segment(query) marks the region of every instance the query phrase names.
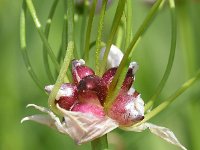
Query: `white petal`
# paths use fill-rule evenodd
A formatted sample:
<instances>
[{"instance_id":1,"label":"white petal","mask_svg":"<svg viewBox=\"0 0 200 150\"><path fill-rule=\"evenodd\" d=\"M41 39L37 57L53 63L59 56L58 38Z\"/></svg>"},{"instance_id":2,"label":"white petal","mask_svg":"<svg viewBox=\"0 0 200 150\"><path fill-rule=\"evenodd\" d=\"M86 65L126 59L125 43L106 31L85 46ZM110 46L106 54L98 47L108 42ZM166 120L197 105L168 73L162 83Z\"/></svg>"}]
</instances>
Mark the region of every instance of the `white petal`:
<instances>
[{"instance_id":1,"label":"white petal","mask_svg":"<svg viewBox=\"0 0 200 150\"><path fill-rule=\"evenodd\" d=\"M43 116L37 115L26 117L22 120L22 122L28 120L30 120L56 128L59 132L69 135L77 144L81 144L85 143L102 136L118 127L118 123L115 122L115 121L108 117L99 118L86 113L77 112L67 111L61 108L57 105L57 107L60 111L61 113L64 117L64 121L61 123L59 119L53 112L46 108L32 104L29 104L28 107L33 107L49 115L49 117L45 117Z\"/></svg>"},{"instance_id":2,"label":"white petal","mask_svg":"<svg viewBox=\"0 0 200 150\"><path fill-rule=\"evenodd\" d=\"M51 126L53 126L56 125L55 126L59 132L66 134L68 134L68 130L64 128L63 127L62 123L61 123L59 118L51 111L48 109L44 107L38 106L34 104L30 104L26 106L29 107L33 107L38 110L40 110L40 111L48 114L52 120L51 123L55 122L54 123L54 125ZM37 120L33 120L32 118L32 122L33 121L43 124L41 120L40 122ZM46 125L50 126L47 124L46 124Z\"/></svg>"},{"instance_id":3,"label":"white petal","mask_svg":"<svg viewBox=\"0 0 200 150\"><path fill-rule=\"evenodd\" d=\"M82 59L78 60L74 59L72 62L72 70L73 70L78 66L80 66L85 65L85 61Z\"/></svg>"},{"instance_id":4,"label":"white petal","mask_svg":"<svg viewBox=\"0 0 200 150\"><path fill-rule=\"evenodd\" d=\"M117 67L119 66L122 59L124 55L122 51L117 47L115 45L111 45L111 46L108 56L106 69L113 68L113 67ZM133 68L133 74L135 74L139 67L138 63L136 62L131 62L129 66L129 68ZM103 47L101 50L100 58L102 61L105 51L106 47Z\"/></svg>"},{"instance_id":5,"label":"white petal","mask_svg":"<svg viewBox=\"0 0 200 150\"><path fill-rule=\"evenodd\" d=\"M114 45L111 46L108 56L107 65L106 69L107 68L108 69L110 68L119 66L120 63L123 57L123 53L122 52L119 48ZM105 47L101 49L101 54L100 56L102 61L106 47Z\"/></svg>"},{"instance_id":6,"label":"white petal","mask_svg":"<svg viewBox=\"0 0 200 150\"><path fill-rule=\"evenodd\" d=\"M67 96L68 97L73 96L74 92L73 90L75 90L73 88L69 86L70 87L66 86L68 85L62 84L58 92L57 93L56 98L54 99L59 100L61 96ZM50 94L54 87L54 85L49 85L45 86L45 91Z\"/></svg>"},{"instance_id":7,"label":"white petal","mask_svg":"<svg viewBox=\"0 0 200 150\"><path fill-rule=\"evenodd\" d=\"M132 95L136 90L132 87L131 87L128 92L128 95Z\"/></svg>"},{"instance_id":8,"label":"white petal","mask_svg":"<svg viewBox=\"0 0 200 150\"><path fill-rule=\"evenodd\" d=\"M152 133L160 137L166 141L170 143L179 147L184 150L187 150L184 146L180 144L180 143L174 134L170 129L163 127L159 126L149 123L144 123L140 125L135 127L136 126L128 127L123 127L122 129L127 131L131 131L140 132L148 128L151 132Z\"/></svg>"},{"instance_id":9,"label":"white petal","mask_svg":"<svg viewBox=\"0 0 200 150\"><path fill-rule=\"evenodd\" d=\"M55 124L54 120L49 116L48 115L44 115L38 114L40 115L36 115L28 116L22 119L21 122L22 123L29 120L34 121L38 123L46 125L50 127L55 128L56 127Z\"/></svg>"},{"instance_id":10,"label":"white petal","mask_svg":"<svg viewBox=\"0 0 200 150\"><path fill-rule=\"evenodd\" d=\"M135 74L139 68L139 66L137 62L132 62L128 65L130 66L128 67L133 69L132 74Z\"/></svg>"}]
</instances>

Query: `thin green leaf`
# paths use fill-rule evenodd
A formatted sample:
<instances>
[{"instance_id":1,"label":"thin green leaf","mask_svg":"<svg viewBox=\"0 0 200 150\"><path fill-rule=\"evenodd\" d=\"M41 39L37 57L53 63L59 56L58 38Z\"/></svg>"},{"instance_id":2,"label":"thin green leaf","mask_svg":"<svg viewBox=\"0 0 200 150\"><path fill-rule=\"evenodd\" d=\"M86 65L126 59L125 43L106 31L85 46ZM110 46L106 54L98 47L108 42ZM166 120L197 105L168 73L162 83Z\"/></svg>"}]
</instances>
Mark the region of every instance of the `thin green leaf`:
<instances>
[{"instance_id":1,"label":"thin green leaf","mask_svg":"<svg viewBox=\"0 0 200 150\"><path fill-rule=\"evenodd\" d=\"M155 93L154 94L151 98L150 100L145 107L146 110L150 109L154 104L158 97L162 91L171 72L174 60L176 47L177 28L176 20L175 5L171 4L170 5L171 21L171 45L170 54L168 59L168 63L164 74L163 77L158 86Z\"/></svg>"},{"instance_id":2,"label":"thin green leaf","mask_svg":"<svg viewBox=\"0 0 200 150\"><path fill-rule=\"evenodd\" d=\"M66 54L61 68L57 79L53 89L49 96L48 100L49 106L54 112L59 113L57 110L55 103L55 98L60 87L63 82L66 75L67 70L69 66L71 59L73 55L73 51L75 46L74 39L74 1L72 0L66 0L67 4L67 8L68 22L68 44Z\"/></svg>"},{"instance_id":3,"label":"thin green leaf","mask_svg":"<svg viewBox=\"0 0 200 150\"><path fill-rule=\"evenodd\" d=\"M57 71L61 70L60 69L60 67L59 63L58 63L56 58L49 43L48 42L48 41L43 31L42 30L42 26L36 14L36 12L34 6L32 2L32 0L26 0L26 3L28 7L28 9L32 17L35 24L37 30L43 43L46 48L49 55L52 60L53 64L54 64Z\"/></svg>"},{"instance_id":4,"label":"thin green leaf","mask_svg":"<svg viewBox=\"0 0 200 150\"><path fill-rule=\"evenodd\" d=\"M107 2L109 0L103 0L102 8L101 9L100 18L98 26L97 36L96 45L96 49L95 64L95 73L96 75L100 75L100 64L99 60L100 56L100 52L101 46L102 36L104 21L105 13Z\"/></svg>"},{"instance_id":5,"label":"thin green leaf","mask_svg":"<svg viewBox=\"0 0 200 150\"><path fill-rule=\"evenodd\" d=\"M20 41L21 51L23 56L24 62L26 66L27 70L35 83L39 88L40 89L43 91L43 85L36 75L36 74L33 69L28 56L26 44L26 5L25 1L23 1L22 10L21 9L20 20Z\"/></svg>"},{"instance_id":6,"label":"thin green leaf","mask_svg":"<svg viewBox=\"0 0 200 150\"><path fill-rule=\"evenodd\" d=\"M51 7L48 17L45 28L45 35L48 40L49 34L49 32L51 27L52 19L54 15L58 2L58 0L54 0L54 1ZM47 50L44 44L43 45L43 60L45 68L45 70L50 82L53 83L55 82L54 78L50 70L48 57Z\"/></svg>"}]
</instances>

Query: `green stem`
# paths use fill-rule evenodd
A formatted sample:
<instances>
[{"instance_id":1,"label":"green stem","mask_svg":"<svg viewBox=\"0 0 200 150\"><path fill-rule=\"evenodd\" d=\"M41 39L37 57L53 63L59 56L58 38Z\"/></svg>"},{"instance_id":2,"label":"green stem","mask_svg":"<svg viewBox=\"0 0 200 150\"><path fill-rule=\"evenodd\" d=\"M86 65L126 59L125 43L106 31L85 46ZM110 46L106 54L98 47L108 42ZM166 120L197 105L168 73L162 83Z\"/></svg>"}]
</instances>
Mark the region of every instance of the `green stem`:
<instances>
[{"instance_id":1,"label":"green stem","mask_svg":"<svg viewBox=\"0 0 200 150\"><path fill-rule=\"evenodd\" d=\"M136 126L143 123L147 121L158 114L171 104L174 100L189 88L200 78L200 71L199 69L195 76L186 82L173 94L165 100L165 101L155 108L150 112L147 114L145 116L144 120L143 120L137 124L134 126Z\"/></svg>"},{"instance_id":2,"label":"green stem","mask_svg":"<svg viewBox=\"0 0 200 150\"><path fill-rule=\"evenodd\" d=\"M196 52L198 51L195 46L195 37L193 28L192 19L190 15L190 12L188 11L190 7L190 1L185 0L180 4L182 5L177 5L177 11L179 15L178 17L179 21L179 25L178 27L180 35L181 48L183 52L185 60L184 62L185 62L187 74L187 77L191 77L194 74L197 67L197 56Z\"/></svg>"},{"instance_id":3,"label":"green stem","mask_svg":"<svg viewBox=\"0 0 200 150\"><path fill-rule=\"evenodd\" d=\"M26 42L26 4L25 0L24 0L22 6L22 8L20 16L20 42L21 50L25 65L27 69L27 70L29 73L33 80L39 88L40 89L43 91L43 86L41 82L36 75L36 74L33 69L28 56Z\"/></svg>"},{"instance_id":4,"label":"green stem","mask_svg":"<svg viewBox=\"0 0 200 150\"><path fill-rule=\"evenodd\" d=\"M134 47L135 45L144 33L145 31L149 26L154 17L159 9L160 4L165 0L157 0L155 4L153 6L145 19L142 24L139 28L132 40L127 49L125 55L124 55L122 60L118 68L113 80L112 81L110 85L110 86L107 97L106 96L105 107L106 111L114 100L114 98L110 96L112 91L113 92L114 92L118 81L119 77L121 77L121 73L124 67L127 62L127 60L131 60L130 57L131 57L130 55L134 49ZM109 106L108 104L109 102Z\"/></svg>"},{"instance_id":5,"label":"green stem","mask_svg":"<svg viewBox=\"0 0 200 150\"><path fill-rule=\"evenodd\" d=\"M109 95L108 95L110 99L115 99L118 95L119 91L120 93L121 88L126 76L129 66L129 64L126 64L123 69L120 75L120 77L117 83L114 91L109 93ZM108 102L104 104L105 111L107 112L112 103L112 101L108 101Z\"/></svg>"},{"instance_id":6,"label":"green stem","mask_svg":"<svg viewBox=\"0 0 200 150\"><path fill-rule=\"evenodd\" d=\"M125 3L127 1L123 0L125 1L119 1L118 4L117 8L113 22L111 30L111 34L110 32L108 40L106 46L106 48L104 53L103 60L101 61L101 65L100 74L101 76L105 70L106 65L108 56L110 49L111 46L113 42L115 34L116 34L118 27L120 23L121 19L124 9Z\"/></svg>"},{"instance_id":7,"label":"green stem","mask_svg":"<svg viewBox=\"0 0 200 150\"><path fill-rule=\"evenodd\" d=\"M145 110L147 110L151 108L154 104L161 92L164 87L169 76L170 75L174 60L176 47L177 28L176 20L175 3L174 4L173 0L170 0L169 6L170 4L171 21L171 44L170 55L169 57L167 66L163 77L157 88L155 93L151 98L150 100L145 107Z\"/></svg>"},{"instance_id":8,"label":"green stem","mask_svg":"<svg viewBox=\"0 0 200 150\"><path fill-rule=\"evenodd\" d=\"M63 0L64 2L64 8L65 12L64 10L63 26L62 40L61 53L60 51L61 54L60 59L65 59L64 58L66 52L67 42L68 38L67 40L67 4L65 0ZM62 62L61 60L59 61Z\"/></svg>"},{"instance_id":9,"label":"green stem","mask_svg":"<svg viewBox=\"0 0 200 150\"><path fill-rule=\"evenodd\" d=\"M26 0L26 3L28 7L30 13L32 17L35 24L37 30L43 43L46 48L49 55L52 60L53 64L54 64L57 71L59 71L60 70L60 66L51 48L50 44L49 44L43 31L42 30L42 26L36 14L36 12L34 6L32 2L32 0Z\"/></svg>"},{"instance_id":10,"label":"green stem","mask_svg":"<svg viewBox=\"0 0 200 150\"><path fill-rule=\"evenodd\" d=\"M89 5L87 4L89 4L87 0L85 0L84 3L84 9L83 14L81 20L80 27L81 25L80 30L80 45L79 50L80 48L80 54L81 58L83 58L84 48L83 50L84 44L85 39L84 41L86 31L87 17L87 15L89 11L88 12Z\"/></svg>"},{"instance_id":11,"label":"green stem","mask_svg":"<svg viewBox=\"0 0 200 150\"><path fill-rule=\"evenodd\" d=\"M132 0L127 0L126 3L126 9L127 7L126 16L126 33L125 44L125 48L128 48L131 38L132 32L132 27L131 29L132 23Z\"/></svg>"},{"instance_id":12,"label":"green stem","mask_svg":"<svg viewBox=\"0 0 200 150\"><path fill-rule=\"evenodd\" d=\"M62 66L57 79L53 89L49 96L48 102L51 109L52 110L57 113L60 113L57 110L55 103L55 98L60 87L63 82L64 78L66 75L67 70L69 66L70 61L73 54L74 46L74 1L72 0L66 0L67 2L68 26L68 43L67 50Z\"/></svg>"},{"instance_id":13,"label":"green stem","mask_svg":"<svg viewBox=\"0 0 200 150\"><path fill-rule=\"evenodd\" d=\"M100 72L100 68L99 64L100 66L99 59L101 57L99 57L101 46L102 40L101 42L102 34L102 33L104 21L105 12L107 3L108 0L103 0L102 9L101 9L99 25L98 26L98 31L96 43L96 51L95 68L95 72L98 76ZM108 148L108 146L107 135L105 135L101 137L97 139L96 139L91 142L92 150L107 150Z\"/></svg>"},{"instance_id":14,"label":"green stem","mask_svg":"<svg viewBox=\"0 0 200 150\"><path fill-rule=\"evenodd\" d=\"M107 135L105 135L92 141L91 144L92 150L108 150L108 144L107 139Z\"/></svg>"},{"instance_id":15,"label":"green stem","mask_svg":"<svg viewBox=\"0 0 200 150\"><path fill-rule=\"evenodd\" d=\"M119 26L117 33L116 39L116 43L115 43L118 48L121 48L122 47L123 35L124 37L123 30L123 24L121 20Z\"/></svg>"},{"instance_id":16,"label":"green stem","mask_svg":"<svg viewBox=\"0 0 200 150\"><path fill-rule=\"evenodd\" d=\"M100 74L100 64L99 60L101 45L102 38L102 34L104 22L105 13L107 2L109 0L103 0L102 9L101 8L100 18L98 26L96 45L96 50L95 65L95 74L98 75Z\"/></svg>"},{"instance_id":17,"label":"green stem","mask_svg":"<svg viewBox=\"0 0 200 150\"><path fill-rule=\"evenodd\" d=\"M87 61L89 57L89 51L90 39L92 27L92 24L93 20L96 7L97 1L98 0L94 0L92 4L92 5L89 16L88 23L86 31L85 42L85 50L84 57L85 61Z\"/></svg>"},{"instance_id":18,"label":"green stem","mask_svg":"<svg viewBox=\"0 0 200 150\"><path fill-rule=\"evenodd\" d=\"M46 24L45 29L45 35L47 39L48 39L51 26L52 20L53 17L58 3L58 0L54 0L54 1L50 10ZM55 82L54 78L50 70L48 57L47 50L44 44L43 45L43 60L45 68L45 70L50 82L53 83Z\"/></svg>"}]
</instances>

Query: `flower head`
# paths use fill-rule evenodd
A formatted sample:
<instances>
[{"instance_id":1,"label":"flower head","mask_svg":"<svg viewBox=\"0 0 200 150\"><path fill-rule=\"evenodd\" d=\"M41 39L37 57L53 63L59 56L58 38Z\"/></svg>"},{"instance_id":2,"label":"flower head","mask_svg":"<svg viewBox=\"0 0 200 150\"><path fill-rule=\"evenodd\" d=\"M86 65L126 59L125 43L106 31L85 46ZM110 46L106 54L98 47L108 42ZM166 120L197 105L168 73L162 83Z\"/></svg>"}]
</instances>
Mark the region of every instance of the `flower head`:
<instances>
[{"instance_id":1,"label":"flower head","mask_svg":"<svg viewBox=\"0 0 200 150\"><path fill-rule=\"evenodd\" d=\"M120 62L122 57L117 55L121 55L121 50L118 54L119 49L115 50L115 46L112 46L109 55L108 64L113 67L107 70L102 77L95 75L93 70L87 66L85 66L85 62L82 60L72 60L72 69L73 83L64 83L59 90L55 99L56 108L60 114L64 119L60 120L58 116L53 112L47 108L42 107L34 104L29 104L28 107L33 107L44 113L49 115L35 115L26 117L22 119L22 123L27 120L31 120L48 126L57 130L62 133L69 135L77 144L81 144L95 139L102 136L118 127L125 130L140 132L148 128L153 133L159 136L167 141L180 147L183 149L185 149L179 142L174 135L169 129L162 127L157 126L149 123L135 124L144 119L144 103L141 97L141 94L136 91L132 86L134 82L135 78L135 74L138 68L138 64L136 62L132 62L130 65L120 91L111 105L107 111L104 111L104 105L106 97L108 94L108 90L111 83L116 72L117 68L116 64ZM46 93L51 93L54 85L50 85L45 87ZM114 60L111 58L116 58L117 57L121 59Z\"/></svg>"}]
</instances>

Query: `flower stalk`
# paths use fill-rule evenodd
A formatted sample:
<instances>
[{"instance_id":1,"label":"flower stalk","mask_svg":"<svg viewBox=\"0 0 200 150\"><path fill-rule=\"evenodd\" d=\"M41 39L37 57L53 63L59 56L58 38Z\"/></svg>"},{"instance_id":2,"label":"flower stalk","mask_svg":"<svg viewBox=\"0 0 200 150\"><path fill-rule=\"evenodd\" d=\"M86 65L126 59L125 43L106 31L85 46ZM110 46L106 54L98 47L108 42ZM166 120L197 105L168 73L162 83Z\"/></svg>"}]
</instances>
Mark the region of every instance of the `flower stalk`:
<instances>
[{"instance_id":1,"label":"flower stalk","mask_svg":"<svg viewBox=\"0 0 200 150\"><path fill-rule=\"evenodd\" d=\"M103 28L105 13L106 7L108 0L103 0L102 6L100 14L100 18L98 27L98 31L96 43L96 49L95 66L95 73L98 75L100 75L100 64L99 60L100 56L101 43L102 43L101 41ZM105 134L105 135L99 138L94 140L91 142L92 150L99 150L108 149L107 134Z\"/></svg>"},{"instance_id":2,"label":"flower stalk","mask_svg":"<svg viewBox=\"0 0 200 150\"><path fill-rule=\"evenodd\" d=\"M91 144L92 150L108 150L108 145L107 134L103 136L92 141Z\"/></svg>"}]
</instances>

